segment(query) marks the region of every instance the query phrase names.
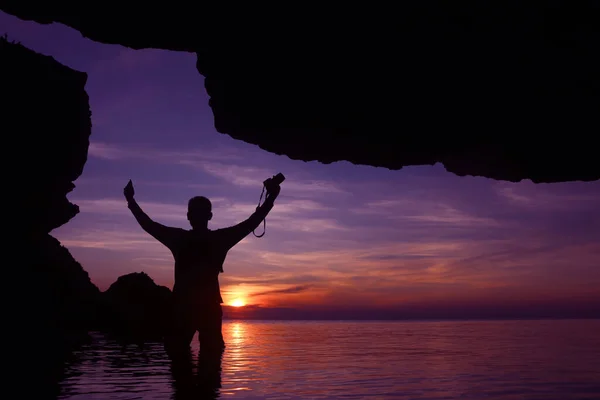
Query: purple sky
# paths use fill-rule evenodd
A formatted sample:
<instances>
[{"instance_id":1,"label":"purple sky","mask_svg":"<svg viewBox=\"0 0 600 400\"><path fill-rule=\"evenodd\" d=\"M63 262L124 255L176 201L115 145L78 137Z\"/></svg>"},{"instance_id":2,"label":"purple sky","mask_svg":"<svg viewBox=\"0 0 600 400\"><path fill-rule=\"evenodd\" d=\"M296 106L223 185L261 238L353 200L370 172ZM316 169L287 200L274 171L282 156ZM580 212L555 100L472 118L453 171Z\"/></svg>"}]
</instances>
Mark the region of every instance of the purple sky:
<instances>
[{"instance_id":1,"label":"purple sky","mask_svg":"<svg viewBox=\"0 0 600 400\"><path fill-rule=\"evenodd\" d=\"M195 55L159 50L133 50L115 45L98 44L61 25L43 25L23 21L0 12L0 32L40 53L50 55L69 67L88 73L87 91L90 97L93 126L88 162L69 199L80 206L81 212L72 222L52 232L81 263L102 291L123 273L146 271L157 283L172 287L174 266L169 251L139 228L122 198L122 187L132 178L139 204L156 222L188 228L185 216L187 200L194 195L205 195L213 201L214 218L208 227L219 228L244 220L256 207L263 179L281 171L287 177L276 205L267 221L267 234L261 239L250 236L229 253L221 280L226 304L239 297L247 303L271 307L391 307L459 304L499 304L519 306L534 303L600 302L600 182L533 185L530 181L514 184L470 177L461 178L446 172L441 166L413 167L398 171L340 163L324 165L315 162L305 163L274 155L215 131L202 76L195 70Z\"/></svg>"}]
</instances>

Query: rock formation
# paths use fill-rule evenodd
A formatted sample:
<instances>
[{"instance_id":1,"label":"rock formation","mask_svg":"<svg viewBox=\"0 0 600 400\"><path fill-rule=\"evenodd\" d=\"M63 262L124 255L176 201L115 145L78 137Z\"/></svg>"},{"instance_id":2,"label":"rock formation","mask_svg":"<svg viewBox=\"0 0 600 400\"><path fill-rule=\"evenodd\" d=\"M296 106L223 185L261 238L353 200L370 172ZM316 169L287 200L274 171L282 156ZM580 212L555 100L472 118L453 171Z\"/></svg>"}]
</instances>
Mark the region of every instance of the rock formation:
<instances>
[{"instance_id":1,"label":"rock formation","mask_svg":"<svg viewBox=\"0 0 600 400\"><path fill-rule=\"evenodd\" d=\"M38 329L44 326L57 331L68 330L78 330L85 331L99 328L99 317L102 311L100 293L99 289L91 282L88 274L61 243L50 235L44 235L28 244L31 251L30 260L25 264L27 270L19 271L25 275L25 280L17 284L23 293L23 301L30 301L30 308L36 311L24 315L35 323L39 323Z\"/></svg>"},{"instance_id":2,"label":"rock formation","mask_svg":"<svg viewBox=\"0 0 600 400\"><path fill-rule=\"evenodd\" d=\"M88 75L64 66L52 58L34 52L19 44L0 38L0 93L3 100L1 119L5 153L3 160L4 186L9 204L7 215L9 238L6 248L11 264L9 272L13 303L11 309L16 312L18 324L27 332L26 326L33 325L36 332L43 331L46 336L64 329L89 329L94 326L100 292L80 265L71 255L49 232L67 222L78 213L78 208L65 197L74 187L73 182L82 172L87 156L91 124L88 97L84 88Z\"/></svg>"},{"instance_id":3,"label":"rock formation","mask_svg":"<svg viewBox=\"0 0 600 400\"><path fill-rule=\"evenodd\" d=\"M60 22L99 42L120 44L134 48L159 48L197 53L197 68L204 77L218 131L295 159L328 163L340 160L395 169L403 166L442 163L450 172L514 181L525 179L541 182L600 179L600 163L591 133L598 132L600 120L596 115L600 105L600 81L599 30L600 8L595 0L526 2L520 0L447 2L442 0L393 3L384 8L347 6L330 10L325 7L298 9L239 5L222 10L191 4L177 8L158 3L144 5L144 10L115 8L112 4L94 1L90 4L4 0L1 9L20 18L45 23Z\"/></svg>"},{"instance_id":4,"label":"rock formation","mask_svg":"<svg viewBox=\"0 0 600 400\"><path fill-rule=\"evenodd\" d=\"M167 287L156 285L148 275L142 272L128 274L120 277L102 295L107 317L104 328L118 336L138 339L160 339L168 325L169 308L171 297L171 292Z\"/></svg>"},{"instance_id":5,"label":"rock formation","mask_svg":"<svg viewBox=\"0 0 600 400\"><path fill-rule=\"evenodd\" d=\"M18 225L23 232L46 234L73 218L79 211L77 206L69 202L66 196L74 187L73 182L81 175L86 161L91 131L91 115L87 93L84 88L87 80L87 74L64 66L51 57L36 53L19 44L10 42L4 37L0 42L2 61L0 65L1 93L3 100L2 125L4 130L5 149L12 150L4 160L11 161L5 170L6 179L10 182L9 190L17 202L14 216L18 216Z\"/></svg>"}]
</instances>

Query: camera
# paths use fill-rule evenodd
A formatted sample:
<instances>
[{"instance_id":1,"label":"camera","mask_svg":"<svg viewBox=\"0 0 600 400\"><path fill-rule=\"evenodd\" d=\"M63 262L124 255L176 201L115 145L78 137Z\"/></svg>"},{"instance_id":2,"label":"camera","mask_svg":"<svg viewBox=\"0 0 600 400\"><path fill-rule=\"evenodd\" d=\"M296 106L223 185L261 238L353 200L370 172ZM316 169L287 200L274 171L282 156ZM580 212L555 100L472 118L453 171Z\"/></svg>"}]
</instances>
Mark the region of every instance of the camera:
<instances>
[{"instance_id":1,"label":"camera","mask_svg":"<svg viewBox=\"0 0 600 400\"><path fill-rule=\"evenodd\" d=\"M273 176L273 177L267 179L263 182L265 189L266 187L267 192L271 191L272 188L279 185L285 180L285 176L281 173L277 173L279 174Z\"/></svg>"}]
</instances>

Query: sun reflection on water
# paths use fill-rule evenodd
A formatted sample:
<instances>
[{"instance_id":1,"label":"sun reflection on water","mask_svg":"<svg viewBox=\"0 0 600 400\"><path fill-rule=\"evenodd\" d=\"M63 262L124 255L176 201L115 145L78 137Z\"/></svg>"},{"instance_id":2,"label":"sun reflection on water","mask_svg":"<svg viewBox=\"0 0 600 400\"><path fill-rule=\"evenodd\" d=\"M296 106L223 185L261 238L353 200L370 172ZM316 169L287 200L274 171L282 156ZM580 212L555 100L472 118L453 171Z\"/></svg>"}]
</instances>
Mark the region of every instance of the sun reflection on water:
<instances>
[{"instance_id":1,"label":"sun reflection on water","mask_svg":"<svg viewBox=\"0 0 600 400\"><path fill-rule=\"evenodd\" d=\"M236 339L237 340L243 340L243 335L246 328L245 329L244 323L238 322L233 322L230 327L231 337Z\"/></svg>"},{"instance_id":2,"label":"sun reflection on water","mask_svg":"<svg viewBox=\"0 0 600 400\"><path fill-rule=\"evenodd\" d=\"M237 392L251 390L250 385L252 379L248 379L248 373L250 368L251 362L248 358L247 352L248 344L248 336L249 324L235 321L224 325L223 330L224 339L227 347L224 355L222 367L222 377L223 387L228 389L220 391L223 395L236 393Z\"/></svg>"}]
</instances>

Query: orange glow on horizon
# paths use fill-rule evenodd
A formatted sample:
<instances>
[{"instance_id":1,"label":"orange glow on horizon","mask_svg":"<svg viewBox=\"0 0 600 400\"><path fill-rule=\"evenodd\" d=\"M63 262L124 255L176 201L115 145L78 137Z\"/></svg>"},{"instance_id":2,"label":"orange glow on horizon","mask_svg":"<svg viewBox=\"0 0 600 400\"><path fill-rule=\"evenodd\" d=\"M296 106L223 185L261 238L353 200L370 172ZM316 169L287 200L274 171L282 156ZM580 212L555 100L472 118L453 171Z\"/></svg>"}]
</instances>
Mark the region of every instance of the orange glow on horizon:
<instances>
[{"instance_id":1,"label":"orange glow on horizon","mask_svg":"<svg viewBox=\"0 0 600 400\"><path fill-rule=\"evenodd\" d=\"M233 307L242 307L246 305L245 301L243 299L237 298L232 301L230 305Z\"/></svg>"}]
</instances>

